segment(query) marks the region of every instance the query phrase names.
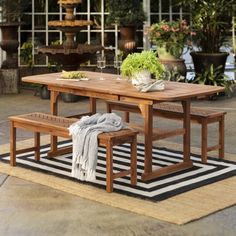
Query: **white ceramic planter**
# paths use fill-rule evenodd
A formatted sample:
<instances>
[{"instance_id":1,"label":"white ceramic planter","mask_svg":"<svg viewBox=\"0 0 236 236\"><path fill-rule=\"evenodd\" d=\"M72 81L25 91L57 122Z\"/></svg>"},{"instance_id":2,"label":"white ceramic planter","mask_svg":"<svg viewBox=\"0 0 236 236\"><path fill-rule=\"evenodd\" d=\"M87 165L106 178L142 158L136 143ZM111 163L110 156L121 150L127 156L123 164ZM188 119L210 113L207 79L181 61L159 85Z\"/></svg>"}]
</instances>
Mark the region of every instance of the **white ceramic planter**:
<instances>
[{"instance_id":1,"label":"white ceramic planter","mask_svg":"<svg viewBox=\"0 0 236 236\"><path fill-rule=\"evenodd\" d=\"M145 70L138 72L134 75L132 76L131 81L132 79L132 84L136 86L136 85L145 84L149 82L150 82L151 77L151 73L149 71Z\"/></svg>"}]
</instances>

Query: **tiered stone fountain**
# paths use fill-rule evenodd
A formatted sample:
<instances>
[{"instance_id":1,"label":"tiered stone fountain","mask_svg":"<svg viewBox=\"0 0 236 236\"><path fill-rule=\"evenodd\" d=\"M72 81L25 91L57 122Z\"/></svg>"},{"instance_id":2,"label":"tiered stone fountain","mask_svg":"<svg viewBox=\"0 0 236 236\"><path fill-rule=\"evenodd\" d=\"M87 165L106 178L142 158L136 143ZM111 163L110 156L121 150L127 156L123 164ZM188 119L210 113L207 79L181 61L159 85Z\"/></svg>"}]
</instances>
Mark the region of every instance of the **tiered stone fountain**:
<instances>
[{"instance_id":1,"label":"tiered stone fountain","mask_svg":"<svg viewBox=\"0 0 236 236\"><path fill-rule=\"evenodd\" d=\"M85 62L90 59L92 55L93 55L98 51L102 50L102 46L98 45L81 44L77 44L74 39L76 34L82 29L87 27L88 25L92 25L93 23L92 21L80 20L75 20L74 9L82 0L58 0L58 4L60 4L65 9L66 13L64 20L54 21L49 21L47 26L55 28L61 31L65 34L65 40L62 45L43 46L38 49L38 52L46 55L54 61L61 65L63 70L75 70L79 67L81 63Z\"/></svg>"}]
</instances>

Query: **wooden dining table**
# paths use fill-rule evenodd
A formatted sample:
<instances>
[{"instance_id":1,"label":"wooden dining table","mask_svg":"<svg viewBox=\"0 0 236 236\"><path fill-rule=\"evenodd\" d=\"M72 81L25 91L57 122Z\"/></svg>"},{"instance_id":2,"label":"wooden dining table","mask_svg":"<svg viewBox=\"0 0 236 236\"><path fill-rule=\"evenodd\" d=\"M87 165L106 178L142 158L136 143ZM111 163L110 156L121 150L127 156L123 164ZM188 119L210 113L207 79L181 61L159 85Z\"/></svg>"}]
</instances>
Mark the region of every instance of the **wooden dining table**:
<instances>
[{"instance_id":1,"label":"wooden dining table","mask_svg":"<svg viewBox=\"0 0 236 236\"><path fill-rule=\"evenodd\" d=\"M116 79L119 77L113 74L103 73L103 80L100 79L100 73L87 71L81 71L88 80L82 80L78 81L74 80L61 80L61 73L56 73L36 75L24 77L23 76L22 81L32 83L47 85L51 93L50 102L50 106L51 114L58 115L58 107L57 103L59 92L71 93L77 95L86 96L90 98L90 107L89 105L90 114L96 113L96 99L120 101L136 104L139 108L144 121L144 126L143 130L144 136L145 155L144 164L144 171L142 175L142 180L144 181L156 178L167 174L186 169L191 168L193 164L190 158L190 108L191 100L198 97L212 95L216 93L224 91L223 87L203 85L196 84L165 81L165 89L161 91L145 92L139 92L127 79ZM183 160L179 163L156 169L152 168L152 149L153 141L157 139L157 138L153 131L153 106L154 104L169 101L179 101L182 105L184 113L182 134L183 132ZM57 153L57 141L56 137L52 137L51 144L51 151Z\"/></svg>"}]
</instances>

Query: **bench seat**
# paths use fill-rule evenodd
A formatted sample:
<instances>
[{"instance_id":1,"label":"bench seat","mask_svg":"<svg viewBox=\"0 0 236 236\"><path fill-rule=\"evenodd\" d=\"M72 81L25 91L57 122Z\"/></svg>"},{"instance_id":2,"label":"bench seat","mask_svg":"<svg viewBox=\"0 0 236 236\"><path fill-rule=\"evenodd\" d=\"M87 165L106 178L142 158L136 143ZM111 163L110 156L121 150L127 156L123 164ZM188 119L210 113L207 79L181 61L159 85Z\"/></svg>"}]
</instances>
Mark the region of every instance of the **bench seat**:
<instances>
[{"instance_id":1,"label":"bench seat","mask_svg":"<svg viewBox=\"0 0 236 236\"><path fill-rule=\"evenodd\" d=\"M70 138L68 127L79 119L74 118L68 118L56 116L51 115L37 112L38 113L32 113L14 116L9 117L10 121L10 165L15 166L16 164L16 154L23 153L31 151L35 151L35 160L38 161L40 160L40 133L44 133L49 134L53 136L57 136L66 138ZM136 186L137 180L137 133L139 132L129 129L124 129L114 132L105 132L98 135L98 142L99 146L106 147L106 188L107 192L113 192L113 183L114 179L122 177L127 175L131 175L131 184ZM130 169L116 173L113 173L113 146L118 145L125 143L130 143L131 147L131 160ZM20 149L16 150L16 129L18 128L34 132L34 146L29 148Z\"/></svg>"},{"instance_id":2,"label":"bench seat","mask_svg":"<svg viewBox=\"0 0 236 236\"><path fill-rule=\"evenodd\" d=\"M224 120L226 112L212 110L210 109L194 107L191 107L190 116L191 122L196 123L201 125L201 158L203 163L207 163L207 154L209 151L218 150L220 158L224 158ZM159 103L154 105L153 110L153 115L156 116L165 118L170 119L179 120L183 120L183 110L182 105L171 102L165 102ZM140 108L136 105L125 102L109 101L107 103L107 111L111 112L114 110L124 111L125 116L124 118L126 122L130 121L129 113L140 113ZM208 124L214 123L218 121L218 144L212 146L208 146ZM168 131L163 131L160 135L156 134L157 139L167 138L176 135L184 135L180 128L180 130ZM155 128L154 131L155 134Z\"/></svg>"}]
</instances>

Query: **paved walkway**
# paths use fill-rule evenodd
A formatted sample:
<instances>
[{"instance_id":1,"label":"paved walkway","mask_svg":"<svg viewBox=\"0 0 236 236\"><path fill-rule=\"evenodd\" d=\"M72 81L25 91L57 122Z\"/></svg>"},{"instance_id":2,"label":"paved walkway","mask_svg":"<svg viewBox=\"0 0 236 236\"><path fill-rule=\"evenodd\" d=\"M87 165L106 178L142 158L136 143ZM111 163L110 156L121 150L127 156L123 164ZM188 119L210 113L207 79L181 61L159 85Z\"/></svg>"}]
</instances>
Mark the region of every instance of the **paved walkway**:
<instances>
[{"instance_id":1,"label":"paved walkway","mask_svg":"<svg viewBox=\"0 0 236 236\"><path fill-rule=\"evenodd\" d=\"M156 235L178 235L182 236L187 235L213 235L226 236L235 235L236 229L236 206L221 211L199 220L183 226L178 226L118 209L113 208L46 187L12 177L7 176L0 173L0 235L66 235L70 236L77 235ZM28 90L24 90L20 94L0 96L0 144L9 143L9 135L8 116L23 113L35 111L49 112L49 101L41 99L34 95L34 91ZM231 159L236 161L236 149L235 140L236 128L235 124L236 118L236 96L228 99L222 98L216 101L202 101L194 102L194 105L199 105L227 111L225 135L226 141L226 158ZM66 103L60 102L60 110L62 115L71 115L86 110L87 100L82 100L77 103ZM194 125L192 131L192 147L199 147L200 143L200 139L199 126ZM31 137L31 133L19 133L19 141ZM213 126L209 134L213 142L216 138L216 130ZM173 145L173 143L181 143L181 139L175 138L165 143L168 145ZM98 102L98 110L104 111L105 107L102 102ZM170 126L170 122L161 119L162 126Z\"/></svg>"}]
</instances>

